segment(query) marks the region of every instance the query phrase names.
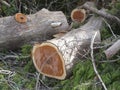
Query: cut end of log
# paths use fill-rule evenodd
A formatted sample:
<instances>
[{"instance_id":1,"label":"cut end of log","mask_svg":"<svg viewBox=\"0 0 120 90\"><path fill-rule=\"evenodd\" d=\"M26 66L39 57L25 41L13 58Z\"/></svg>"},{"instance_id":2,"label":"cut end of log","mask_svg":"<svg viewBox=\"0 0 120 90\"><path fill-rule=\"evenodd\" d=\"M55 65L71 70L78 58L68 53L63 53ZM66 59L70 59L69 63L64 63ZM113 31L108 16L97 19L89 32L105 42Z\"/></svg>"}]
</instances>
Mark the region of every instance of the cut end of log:
<instances>
[{"instance_id":1,"label":"cut end of log","mask_svg":"<svg viewBox=\"0 0 120 90\"><path fill-rule=\"evenodd\" d=\"M20 23L24 23L27 22L27 18L26 15L25 15L21 13L16 13L15 16L15 20Z\"/></svg>"},{"instance_id":2,"label":"cut end of log","mask_svg":"<svg viewBox=\"0 0 120 90\"><path fill-rule=\"evenodd\" d=\"M71 13L71 17L72 21L79 22L81 23L85 20L86 16L86 11L83 9L74 9Z\"/></svg>"},{"instance_id":3,"label":"cut end of log","mask_svg":"<svg viewBox=\"0 0 120 90\"><path fill-rule=\"evenodd\" d=\"M65 79L66 75L65 66L62 55L61 54L56 46L50 43L45 43L41 44L38 44L34 45L32 52L32 56L33 62L37 70L42 74L46 76L62 80L63 79Z\"/></svg>"}]
</instances>

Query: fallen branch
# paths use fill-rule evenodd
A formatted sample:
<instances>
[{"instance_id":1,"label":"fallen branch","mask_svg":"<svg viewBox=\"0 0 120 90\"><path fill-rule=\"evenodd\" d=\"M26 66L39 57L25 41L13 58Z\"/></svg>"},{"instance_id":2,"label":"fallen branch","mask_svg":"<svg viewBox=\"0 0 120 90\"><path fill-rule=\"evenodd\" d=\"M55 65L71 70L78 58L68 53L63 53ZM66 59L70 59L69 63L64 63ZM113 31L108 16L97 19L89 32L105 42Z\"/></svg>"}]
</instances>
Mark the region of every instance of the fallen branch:
<instances>
[{"instance_id":1,"label":"fallen branch","mask_svg":"<svg viewBox=\"0 0 120 90\"><path fill-rule=\"evenodd\" d=\"M113 45L106 50L104 52L107 58L108 59L109 59L115 55L120 49L120 40L117 40Z\"/></svg>"},{"instance_id":2,"label":"fallen branch","mask_svg":"<svg viewBox=\"0 0 120 90\"><path fill-rule=\"evenodd\" d=\"M106 12L104 11L106 10L99 10L93 7L92 8L93 4L90 4L93 2L86 2L85 4L79 7L80 8L84 8L93 12L94 13L95 13L107 19L107 20L111 20L113 23L113 21L118 23L119 25L120 23L120 19L117 17Z\"/></svg>"},{"instance_id":3,"label":"fallen branch","mask_svg":"<svg viewBox=\"0 0 120 90\"><path fill-rule=\"evenodd\" d=\"M102 85L104 88L104 90L107 90L106 86L103 81L97 70L94 58L93 53L94 55L93 51L93 47L95 38L97 34L97 32L96 32L92 39L90 47L91 49L91 59L94 70L97 76L102 84Z\"/></svg>"}]
</instances>

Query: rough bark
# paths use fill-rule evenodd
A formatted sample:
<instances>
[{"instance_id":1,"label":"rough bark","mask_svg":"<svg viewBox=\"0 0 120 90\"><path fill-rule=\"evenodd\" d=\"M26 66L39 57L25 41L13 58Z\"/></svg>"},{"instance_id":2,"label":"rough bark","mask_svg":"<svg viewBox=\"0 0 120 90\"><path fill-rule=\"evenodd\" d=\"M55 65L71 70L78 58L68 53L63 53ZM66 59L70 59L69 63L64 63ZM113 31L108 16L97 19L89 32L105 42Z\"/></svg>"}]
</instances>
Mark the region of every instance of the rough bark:
<instances>
[{"instance_id":1,"label":"rough bark","mask_svg":"<svg viewBox=\"0 0 120 90\"><path fill-rule=\"evenodd\" d=\"M12 50L17 48L24 44L37 42L41 42L45 40L50 39L50 37L54 34L62 31L63 30L67 30L68 26L68 25L65 15L60 11L48 11L47 9L43 9L38 12L34 14L28 15L27 16L27 22L25 23L20 23L16 21L14 16L12 16L0 18L0 51L4 49L10 49Z\"/></svg>"},{"instance_id":2,"label":"rough bark","mask_svg":"<svg viewBox=\"0 0 120 90\"><path fill-rule=\"evenodd\" d=\"M108 59L109 59L115 55L120 49L120 40L117 40L113 45L106 50L104 51L107 58Z\"/></svg>"},{"instance_id":3,"label":"rough bark","mask_svg":"<svg viewBox=\"0 0 120 90\"><path fill-rule=\"evenodd\" d=\"M32 56L34 64L38 71L43 74L49 77L55 78L58 79L64 79L71 74L71 70L75 64L80 58L84 57L87 52L88 49L89 51L91 40L95 33L97 32L97 36L95 38L95 42L100 42L100 33L99 31L101 27L102 23L102 19L99 17L92 17L86 24L79 28L71 31L66 34L63 36L59 38L52 39L42 43L43 44L38 44L33 47Z\"/></svg>"}]
</instances>

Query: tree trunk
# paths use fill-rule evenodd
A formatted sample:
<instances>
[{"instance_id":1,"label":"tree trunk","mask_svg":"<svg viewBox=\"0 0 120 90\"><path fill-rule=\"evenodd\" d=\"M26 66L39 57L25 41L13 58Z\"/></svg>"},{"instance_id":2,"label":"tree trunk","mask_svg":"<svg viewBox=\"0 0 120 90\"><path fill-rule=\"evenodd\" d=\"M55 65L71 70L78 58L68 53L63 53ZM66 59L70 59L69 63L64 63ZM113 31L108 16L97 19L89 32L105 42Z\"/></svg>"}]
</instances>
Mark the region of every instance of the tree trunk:
<instances>
[{"instance_id":1,"label":"tree trunk","mask_svg":"<svg viewBox=\"0 0 120 90\"><path fill-rule=\"evenodd\" d=\"M60 11L51 12L46 9L44 9L40 10L40 11L36 13L31 15L27 15L26 18L27 16L27 22L23 23L20 23L16 21L14 16L12 16L0 18L0 51L4 49L10 49L12 50L17 48L24 44L30 43L41 42L47 39L51 39L49 38L54 34L62 31L63 30L67 30L68 26L68 25L65 15Z\"/></svg>"},{"instance_id":2,"label":"tree trunk","mask_svg":"<svg viewBox=\"0 0 120 90\"><path fill-rule=\"evenodd\" d=\"M102 19L99 17L92 17L86 24L79 28L71 31L66 34L63 36L59 38L52 39L42 43L43 44L38 44L34 45L33 49L32 54L33 61L36 68L39 72L49 77L55 78L58 79L64 79L71 74L71 70L75 64L80 58L84 57L87 52L88 49L89 51L91 40L95 33L97 32L97 37L95 38L95 42L100 42L100 34L99 30L101 27L102 23Z\"/></svg>"}]
</instances>

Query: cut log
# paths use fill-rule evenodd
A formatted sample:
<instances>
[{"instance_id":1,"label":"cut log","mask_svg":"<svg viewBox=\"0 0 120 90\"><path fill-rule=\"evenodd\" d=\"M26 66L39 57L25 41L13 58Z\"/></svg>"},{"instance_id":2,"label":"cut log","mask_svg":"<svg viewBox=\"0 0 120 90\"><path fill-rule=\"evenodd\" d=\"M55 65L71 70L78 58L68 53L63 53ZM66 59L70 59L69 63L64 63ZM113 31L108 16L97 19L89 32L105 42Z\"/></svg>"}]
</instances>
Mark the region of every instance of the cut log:
<instances>
[{"instance_id":1,"label":"cut log","mask_svg":"<svg viewBox=\"0 0 120 90\"><path fill-rule=\"evenodd\" d=\"M75 29L69 32L63 36L59 38L52 39L42 43L43 44L38 44L34 45L32 52L32 58L35 66L38 71L43 74L49 77L55 78L58 79L64 79L71 74L71 70L75 64L80 58L79 57L83 58L86 53L86 49L87 51L90 47L91 40L95 33L97 32L97 35L95 39L95 42L100 42L100 34L99 30L101 27L102 23L102 19L99 17L92 17L85 25L77 29Z\"/></svg>"},{"instance_id":2,"label":"cut log","mask_svg":"<svg viewBox=\"0 0 120 90\"><path fill-rule=\"evenodd\" d=\"M60 11L48 11L47 9L43 9L38 12L34 14L24 16L26 15L22 14L19 13L14 16L12 16L0 18L0 51L4 49L10 49L12 50L17 48L24 44L39 42L41 42L45 40L49 39L55 34L62 31L67 30L68 26L69 28L65 15ZM27 16L27 21L26 19ZM20 16L22 15L22 17Z\"/></svg>"},{"instance_id":3,"label":"cut log","mask_svg":"<svg viewBox=\"0 0 120 90\"><path fill-rule=\"evenodd\" d=\"M27 22L27 18L26 15L25 15L21 13L16 13L15 16L15 20L20 23L26 23Z\"/></svg>"},{"instance_id":4,"label":"cut log","mask_svg":"<svg viewBox=\"0 0 120 90\"><path fill-rule=\"evenodd\" d=\"M78 8L74 9L71 13L71 17L72 21L81 23L85 20L86 16L86 12L85 9L76 9Z\"/></svg>"},{"instance_id":5,"label":"cut log","mask_svg":"<svg viewBox=\"0 0 120 90\"><path fill-rule=\"evenodd\" d=\"M113 45L106 50L104 52L107 58L108 59L112 58L120 49L120 40L117 40Z\"/></svg>"}]
</instances>

